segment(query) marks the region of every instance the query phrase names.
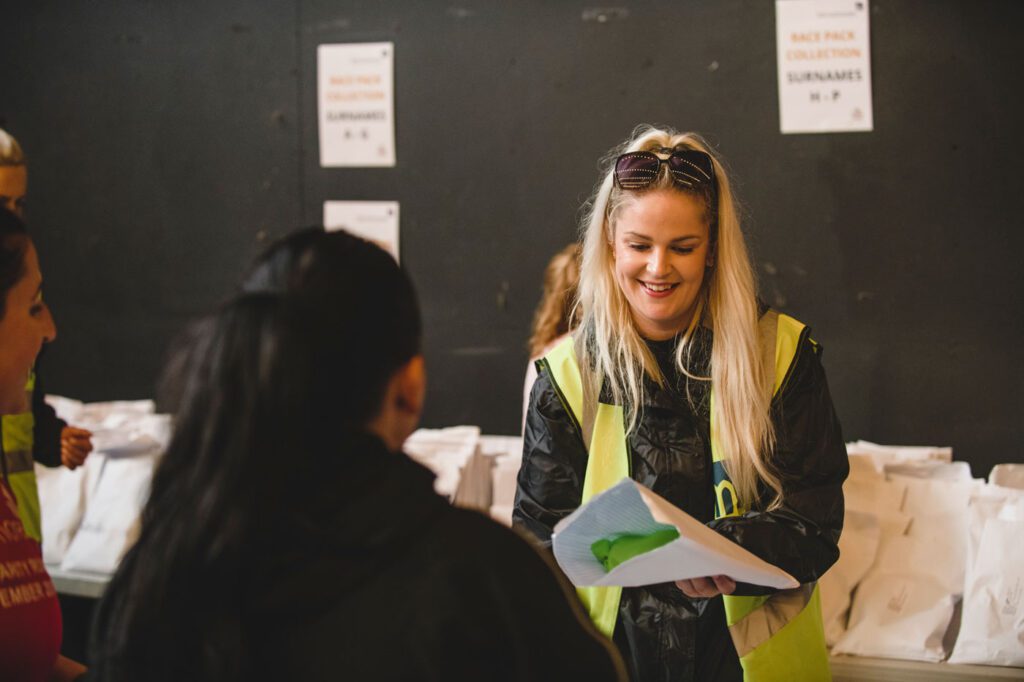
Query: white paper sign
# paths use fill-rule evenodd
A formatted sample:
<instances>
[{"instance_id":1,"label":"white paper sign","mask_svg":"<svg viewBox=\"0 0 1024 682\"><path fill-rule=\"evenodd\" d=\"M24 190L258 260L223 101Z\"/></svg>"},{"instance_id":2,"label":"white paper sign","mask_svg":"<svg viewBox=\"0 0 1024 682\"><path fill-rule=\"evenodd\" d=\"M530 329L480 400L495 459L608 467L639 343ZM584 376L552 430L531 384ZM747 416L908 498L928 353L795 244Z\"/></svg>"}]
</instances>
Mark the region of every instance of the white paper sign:
<instances>
[{"instance_id":1,"label":"white paper sign","mask_svg":"<svg viewBox=\"0 0 1024 682\"><path fill-rule=\"evenodd\" d=\"M557 563L575 586L612 586L633 587L706 576L725 575L737 581L783 589L797 588L799 583L783 570L768 563L711 529L640 484L625 477L618 484L596 496L556 525L552 538L552 547ZM607 572L591 550L591 545L596 541L614 534L624 533L644 535L661 528L663 524L674 526L680 534L677 539L658 548L631 558Z\"/></svg>"},{"instance_id":2,"label":"white paper sign","mask_svg":"<svg viewBox=\"0 0 1024 682\"><path fill-rule=\"evenodd\" d=\"M318 86L320 161L322 167L390 167L395 165L393 82L393 43L372 43L323 45L318 46Z\"/></svg>"},{"instance_id":3,"label":"white paper sign","mask_svg":"<svg viewBox=\"0 0 1024 682\"><path fill-rule=\"evenodd\" d=\"M393 255L399 261L399 203L394 201L325 201L324 205L323 220L324 227L329 231L342 229L374 242Z\"/></svg>"},{"instance_id":4,"label":"white paper sign","mask_svg":"<svg viewBox=\"0 0 1024 682\"><path fill-rule=\"evenodd\" d=\"M869 37L869 0L776 0L778 78L781 133L869 131L873 130Z\"/></svg>"}]
</instances>

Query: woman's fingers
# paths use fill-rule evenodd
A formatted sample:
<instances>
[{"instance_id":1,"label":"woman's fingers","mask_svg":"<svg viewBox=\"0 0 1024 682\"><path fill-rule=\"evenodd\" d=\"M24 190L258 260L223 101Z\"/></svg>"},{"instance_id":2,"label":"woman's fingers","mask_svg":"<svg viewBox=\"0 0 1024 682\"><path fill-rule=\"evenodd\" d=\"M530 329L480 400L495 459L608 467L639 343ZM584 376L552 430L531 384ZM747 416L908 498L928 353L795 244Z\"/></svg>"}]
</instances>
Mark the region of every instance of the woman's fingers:
<instances>
[{"instance_id":1,"label":"woman's fingers","mask_svg":"<svg viewBox=\"0 0 1024 682\"><path fill-rule=\"evenodd\" d=\"M734 581L727 576L721 575L711 577L719 593L726 595L732 593L735 589L736 585Z\"/></svg>"},{"instance_id":2,"label":"woman's fingers","mask_svg":"<svg viewBox=\"0 0 1024 682\"><path fill-rule=\"evenodd\" d=\"M691 598L709 598L723 594L731 594L735 589L735 582L727 576L719 575L720 576L703 577L677 581L675 583L684 594Z\"/></svg>"},{"instance_id":3,"label":"woman's fingers","mask_svg":"<svg viewBox=\"0 0 1024 682\"><path fill-rule=\"evenodd\" d=\"M713 582L706 578L695 578L686 580L676 581L676 584L685 595L692 598L706 598L712 596L717 593Z\"/></svg>"}]
</instances>

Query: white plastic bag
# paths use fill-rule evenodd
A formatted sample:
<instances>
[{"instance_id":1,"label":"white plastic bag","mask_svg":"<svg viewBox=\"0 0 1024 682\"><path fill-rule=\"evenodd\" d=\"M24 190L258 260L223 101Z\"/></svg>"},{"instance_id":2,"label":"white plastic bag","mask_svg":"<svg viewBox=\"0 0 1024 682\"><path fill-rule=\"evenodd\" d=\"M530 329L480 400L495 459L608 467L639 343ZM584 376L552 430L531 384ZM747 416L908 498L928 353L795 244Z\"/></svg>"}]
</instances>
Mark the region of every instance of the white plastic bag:
<instances>
[{"instance_id":1,"label":"white plastic bag","mask_svg":"<svg viewBox=\"0 0 1024 682\"><path fill-rule=\"evenodd\" d=\"M881 541L882 531L877 515L866 512L846 511L843 530L839 542L840 555L838 560L819 581L822 614L827 644L832 647L846 630L846 615L851 603L851 594L869 570L874 561Z\"/></svg>"},{"instance_id":2,"label":"white plastic bag","mask_svg":"<svg viewBox=\"0 0 1024 682\"><path fill-rule=\"evenodd\" d=\"M60 565L68 548L79 528L87 506L89 493L94 488L103 464L104 456L93 452L83 465L71 471L63 467L49 468L36 464L35 468L40 504L42 528L42 550L44 562L49 565Z\"/></svg>"},{"instance_id":3,"label":"white plastic bag","mask_svg":"<svg viewBox=\"0 0 1024 682\"><path fill-rule=\"evenodd\" d=\"M850 612L849 629L837 642L833 652L839 653L941 662L948 654L945 639L954 615L954 608L963 590L967 548L967 507L972 494L983 485L978 481L956 481L890 476L889 483L905 487L902 515L879 513L879 522L883 529L878 561L857 589ZM894 532L908 517L911 521L904 536Z\"/></svg>"},{"instance_id":4,"label":"white plastic bag","mask_svg":"<svg viewBox=\"0 0 1024 682\"><path fill-rule=\"evenodd\" d=\"M878 470L882 470L885 464L894 463L920 461L933 461L952 462L952 447L924 446L902 446L882 445L867 441L860 440L846 444L848 454L870 457L874 462Z\"/></svg>"},{"instance_id":5,"label":"white plastic bag","mask_svg":"<svg viewBox=\"0 0 1024 682\"><path fill-rule=\"evenodd\" d=\"M882 550L879 564L862 582L857 591L851 610L848 630L835 645L832 653L932 661L941 661L946 655L943 640L953 615L956 599L947 585L923 569L936 559L928 544L916 538L904 536L892 539Z\"/></svg>"},{"instance_id":6,"label":"white plastic bag","mask_svg":"<svg viewBox=\"0 0 1024 682\"><path fill-rule=\"evenodd\" d=\"M900 475L914 478L935 479L954 481L967 481L972 479L970 465L966 462L961 461L951 462L946 462L934 460L886 463L883 468L885 473L891 475Z\"/></svg>"},{"instance_id":7,"label":"white plastic bag","mask_svg":"<svg viewBox=\"0 0 1024 682\"><path fill-rule=\"evenodd\" d=\"M991 486L983 493L972 498L970 511L969 563L965 588L960 632L950 659L950 663L973 663L995 665L1024 666L1024 536L1024 495L1021 491Z\"/></svg>"},{"instance_id":8,"label":"white plastic bag","mask_svg":"<svg viewBox=\"0 0 1024 682\"><path fill-rule=\"evenodd\" d=\"M439 429L418 429L404 442L403 451L416 461L432 470L436 476L434 484L435 492L453 501L459 485L463 469L478 450L481 436L479 426L456 426Z\"/></svg>"},{"instance_id":9,"label":"white plastic bag","mask_svg":"<svg viewBox=\"0 0 1024 682\"><path fill-rule=\"evenodd\" d=\"M68 547L60 567L65 571L84 571L105 574L113 573L124 554L138 538L140 512L148 495L150 481L158 456L157 450L148 454L127 458L105 458L95 490L90 491L86 510L78 531Z\"/></svg>"},{"instance_id":10,"label":"white plastic bag","mask_svg":"<svg viewBox=\"0 0 1024 682\"><path fill-rule=\"evenodd\" d=\"M1024 464L1009 463L994 465L989 475L988 482L993 485L1017 489L1024 489Z\"/></svg>"}]
</instances>

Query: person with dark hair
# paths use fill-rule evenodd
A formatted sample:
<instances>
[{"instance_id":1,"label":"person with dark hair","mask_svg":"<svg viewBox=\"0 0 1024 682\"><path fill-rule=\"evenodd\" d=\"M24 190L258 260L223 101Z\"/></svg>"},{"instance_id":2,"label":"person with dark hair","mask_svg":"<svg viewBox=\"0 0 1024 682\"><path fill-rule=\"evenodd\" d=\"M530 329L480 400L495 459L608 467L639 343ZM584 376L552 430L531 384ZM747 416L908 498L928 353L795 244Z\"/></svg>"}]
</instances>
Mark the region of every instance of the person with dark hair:
<instances>
[{"instance_id":1,"label":"person with dark hair","mask_svg":"<svg viewBox=\"0 0 1024 682\"><path fill-rule=\"evenodd\" d=\"M38 364L28 376L24 389L32 398L26 410L3 416L0 425L8 450L7 463L10 485L17 501L20 516L27 534L38 542L42 539L40 506L33 462L49 467L65 466L71 470L82 464L92 450L91 431L71 426L57 417L55 410L45 402L45 392L38 376ZM26 159L21 147L15 138L0 128L0 205L24 220L28 181Z\"/></svg>"},{"instance_id":2,"label":"person with dark hair","mask_svg":"<svg viewBox=\"0 0 1024 682\"><path fill-rule=\"evenodd\" d=\"M524 541L480 514L455 508L433 492L431 473L399 452L422 412L425 383L420 316L412 284L396 262L377 246L346 233L312 228L287 236L259 258L235 297L191 332L185 361L171 364L181 370L175 431L154 476L137 543L125 556L98 609L91 642L92 676L96 680L387 679L624 679L624 668L611 647L597 634L545 559Z\"/></svg>"},{"instance_id":3,"label":"person with dark hair","mask_svg":"<svg viewBox=\"0 0 1024 682\"><path fill-rule=\"evenodd\" d=\"M0 578L0 680L36 681L41 680L71 680L85 671L84 667L59 655L62 636L62 619L55 589L43 563L39 543L26 533L9 480L10 476L5 439L0 439ZM35 248L20 218L0 207L0 416L25 412L30 403L24 387L41 347L56 337L56 327L42 296L42 276Z\"/></svg>"}]
</instances>

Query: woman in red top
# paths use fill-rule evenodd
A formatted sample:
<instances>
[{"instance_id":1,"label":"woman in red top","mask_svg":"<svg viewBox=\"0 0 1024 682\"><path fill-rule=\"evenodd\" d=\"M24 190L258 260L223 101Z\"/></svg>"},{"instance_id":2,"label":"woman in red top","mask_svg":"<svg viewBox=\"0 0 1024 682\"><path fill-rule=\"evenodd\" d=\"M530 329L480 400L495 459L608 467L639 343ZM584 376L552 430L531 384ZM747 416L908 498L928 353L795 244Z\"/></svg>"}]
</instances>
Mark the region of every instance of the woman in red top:
<instances>
[{"instance_id":1,"label":"woman in red top","mask_svg":"<svg viewBox=\"0 0 1024 682\"><path fill-rule=\"evenodd\" d=\"M17 513L16 503L7 483L6 460L0 443L0 464L3 468L3 477L0 481L0 679L7 681L72 680L85 671L82 666L59 655L62 632L60 608L53 584L43 565L40 545L26 535ZM21 221L6 210L0 208L0 415L27 411L26 380L41 347L56 337L55 323L42 297L42 277L36 250Z\"/></svg>"}]
</instances>

